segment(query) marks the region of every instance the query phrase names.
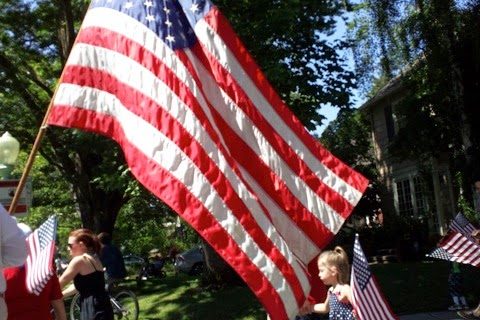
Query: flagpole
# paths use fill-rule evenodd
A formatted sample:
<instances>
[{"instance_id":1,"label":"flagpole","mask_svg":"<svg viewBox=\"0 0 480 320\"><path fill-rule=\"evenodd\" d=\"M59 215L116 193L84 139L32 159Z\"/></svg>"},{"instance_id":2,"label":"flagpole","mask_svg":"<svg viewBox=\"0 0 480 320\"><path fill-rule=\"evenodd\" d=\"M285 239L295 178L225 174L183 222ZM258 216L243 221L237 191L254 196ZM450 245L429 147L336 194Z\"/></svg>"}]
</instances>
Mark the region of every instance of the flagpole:
<instances>
[{"instance_id":1,"label":"flagpole","mask_svg":"<svg viewBox=\"0 0 480 320\"><path fill-rule=\"evenodd\" d=\"M48 127L46 123L50 114L54 99L58 86L58 84L53 96L50 102L40 128L37 134L36 138L24 169L20 180L18 185L14 192L14 196L10 205L9 210L9 214L12 215L16 208L21 194L24 188L29 174L33 165L34 161L42 140ZM62 75L63 77L63 70Z\"/></svg>"}]
</instances>

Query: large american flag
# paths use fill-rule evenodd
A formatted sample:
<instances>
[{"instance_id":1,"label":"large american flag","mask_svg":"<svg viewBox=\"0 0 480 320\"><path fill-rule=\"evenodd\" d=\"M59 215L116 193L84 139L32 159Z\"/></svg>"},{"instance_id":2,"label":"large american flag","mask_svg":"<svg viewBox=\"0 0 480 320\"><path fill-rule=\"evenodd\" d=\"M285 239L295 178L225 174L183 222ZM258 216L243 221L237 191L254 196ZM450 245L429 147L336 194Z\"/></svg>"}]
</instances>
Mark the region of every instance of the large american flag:
<instances>
[{"instance_id":1,"label":"large american flag","mask_svg":"<svg viewBox=\"0 0 480 320\"><path fill-rule=\"evenodd\" d=\"M55 244L57 225L57 220L56 216L51 216L37 229L27 237L28 254L26 264L26 286L29 292L39 295L52 275L56 271L54 265Z\"/></svg>"},{"instance_id":2,"label":"large american flag","mask_svg":"<svg viewBox=\"0 0 480 320\"><path fill-rule=\"evenodd\" d=\"M358 233L355 238L354 249L354 253L351 274L351 285L353 297L353 301L354 309L359 320L381 320L398 319L391 309L388 303L383 296L377 283L371 271L366 257L359 242Z\"/></svg>"},{"instance_id":3,"label":"large american flag","mask_svg":"<svg viewBox=\"0 0 480 320\"><path fill-rule=\"evenodd\" d=\"M265 307L273 320L293 318L310 292L313 275L307 274L307 266L338 231L357 203L367 185L367 180L329 153L308 133L275 92L219 10L208 1L176 0L94 0L85 17L53 101L49 124L90 130L115 139L122 148L132 173L142 184L171 207L206 239L212 246L243 278Z\"/></svg>"}]
</instances>

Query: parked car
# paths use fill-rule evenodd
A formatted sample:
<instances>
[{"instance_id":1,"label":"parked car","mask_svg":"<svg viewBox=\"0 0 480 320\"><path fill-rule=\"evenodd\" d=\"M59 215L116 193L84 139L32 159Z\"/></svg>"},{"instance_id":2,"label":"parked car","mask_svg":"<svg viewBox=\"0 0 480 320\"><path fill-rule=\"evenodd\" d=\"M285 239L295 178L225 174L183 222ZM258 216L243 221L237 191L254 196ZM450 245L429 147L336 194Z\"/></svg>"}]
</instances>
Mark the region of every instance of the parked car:
<instances>
[{"instance_id":1,"label":"parked car","mask_svg":"<svg viewBox=\"0 0 480 320\"><path fill-rule=\"evenodd\" d=\"M137 276L140 270L141 270L145 263L145 259L139 256L132 254L127 254L123 256L126 269L127 269L127 274L128 276L133 275Z\"/></svg>"},{"instance_id":2,"label":"parked car","mask_svg":"<svg viewBox=\"0 0 480 320\"><path fill-rule=\"evenodd\" d=\"M177 271L189 274L190 275L199 275L204 271L205 265L204 253L202 247L198 246L177 255L175 259L174 266Z\"/></svg>"}]
</instances>

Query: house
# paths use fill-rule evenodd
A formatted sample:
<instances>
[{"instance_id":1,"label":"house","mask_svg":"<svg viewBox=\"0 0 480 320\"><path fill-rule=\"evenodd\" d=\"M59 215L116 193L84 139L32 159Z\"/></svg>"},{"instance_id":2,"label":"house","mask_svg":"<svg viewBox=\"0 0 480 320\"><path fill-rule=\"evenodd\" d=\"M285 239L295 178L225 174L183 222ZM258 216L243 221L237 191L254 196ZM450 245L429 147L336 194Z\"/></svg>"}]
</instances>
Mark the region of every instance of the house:
<instances>
[{"instance_id":1,"label":"house","mask_svg":"<svg viewBox=\"0 0 480 320\"><path fill-rule=\"evenodd\" d=\"M429 234L445 234L448 222L454 216L456 199L454 195L451 172L450 174L447 157L443 157L436 159L432 159L427 163L421 163L416 159L400 160L391 156L388 151L389 145L398 132L399 125L395 110L400 107L399 102L405 95L409 94L402 80L402 76L398 76L385 85L376 95L363 104L359 109L369 117L371 124L371 137L380 178L384 188L380 193L385 213L394 213L402 216L420 219L427 219Z\"/></svg>"}]
</instances>

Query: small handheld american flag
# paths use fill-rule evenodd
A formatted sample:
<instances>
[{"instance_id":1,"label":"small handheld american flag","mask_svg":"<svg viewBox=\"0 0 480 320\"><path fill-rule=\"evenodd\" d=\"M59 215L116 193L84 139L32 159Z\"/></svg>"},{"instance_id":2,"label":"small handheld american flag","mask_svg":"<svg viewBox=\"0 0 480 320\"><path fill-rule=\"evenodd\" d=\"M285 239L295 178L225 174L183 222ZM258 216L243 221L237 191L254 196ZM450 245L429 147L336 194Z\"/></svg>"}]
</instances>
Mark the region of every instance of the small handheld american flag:
<instances>
[{"instance_id":1,"label":"small handheld american flag","mask_svg":"<svg viewBox=\"0 0 480 320\"><path fill-rule=\"evenodd\" d=\"M457 213L457 214L449 226L451 230L462 234L468 238L472 239L471 235L475 228L465 216L461 213Z\"/></svg>"},{"instance_id":2,"label":"small handheld american flag","mask_svg":"<svg viewBox=\"0 0 480 320\"><path fill-rule=\"evenodd\" d=\"M55 249L55 244L57 225L57 216L51 216L37 229L27 237L28 255L26 263L26 286L29 292L39 295L55 271L53 260Z\"/></svg>"},{"instance_id":3,"label":"small handheld american flag","mask_svg":"<svg viewBox=\"0 0 480 320\"><path fill-rule=\"evenodd\" d=\"M438 246L443 249L451 255L450 261L453 261L461 263L468 264L478 267L480 266L480 246L476 243L470 238L458 232L451 230L443 237Z\"/></svg>"},{"instance_id":4,"label":"small handheld american flag","mask_svg":"<svg viewBox=\"0 0 480 320\"><path fill-rule=\"evenodd\" d=\"M471 234L475 229L475 228L462 213L458 213L449 226L449 230L439 243L437 248L425 256L439 259L468 264L478 267L480 264L480 245L476 243Z\"/></svg>"},{"instance_id":5,"label":"small handheld american flag","mask_svg":"<svg viewBox=\"0 0 480 320\"><path fill-rule=\"evenodd\" d=\"M392 311L388 303L384 298L374 277L370 270L366 257L361 247L358 234L355 236L354 253L351 274L351 285L353 296L353 303L355 311L359 320L380 320L399 319Z\"/></svg>"}]
</instances>

